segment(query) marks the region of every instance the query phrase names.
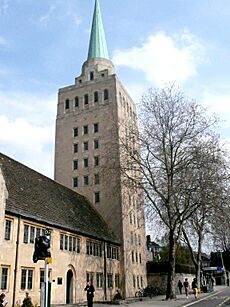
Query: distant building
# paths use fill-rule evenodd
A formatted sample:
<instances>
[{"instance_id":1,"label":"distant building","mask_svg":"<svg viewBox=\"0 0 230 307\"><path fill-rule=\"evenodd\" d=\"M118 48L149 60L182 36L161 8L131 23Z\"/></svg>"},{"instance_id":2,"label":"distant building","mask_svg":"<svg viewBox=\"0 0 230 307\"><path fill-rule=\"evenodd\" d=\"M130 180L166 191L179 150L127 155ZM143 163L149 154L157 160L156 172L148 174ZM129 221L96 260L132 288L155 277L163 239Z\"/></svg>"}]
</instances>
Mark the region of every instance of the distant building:
<instances>
[{"instance_id":1,"label":"distant building","mask_svg":"<svg viewBox=\"0 0 230 307\"><path fill-rule=\"evenodd\" d=\"M147 235L146 238L147 254L147 261L156 261L160 260L160 245L153 241L151 241L151 239L150 235Z\"/></svg>"}]
</instances>

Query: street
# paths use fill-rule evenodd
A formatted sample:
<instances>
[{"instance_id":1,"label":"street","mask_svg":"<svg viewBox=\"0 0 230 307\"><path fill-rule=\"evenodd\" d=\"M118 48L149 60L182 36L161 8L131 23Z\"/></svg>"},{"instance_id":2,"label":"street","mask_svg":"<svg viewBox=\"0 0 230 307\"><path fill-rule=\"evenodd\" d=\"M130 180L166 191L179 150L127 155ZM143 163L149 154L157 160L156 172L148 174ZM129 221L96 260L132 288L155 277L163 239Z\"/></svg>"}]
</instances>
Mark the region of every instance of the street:
<instances>
[{"instance_id":1,"label":"street","mask_svg":"<svg viewBox=\"0 0 230 307\"><path fill-rule=\"evenodd\" d=\"M230 288L223 286L215 286L214 292L208 293L202 293L198 295L197 301L191 293L187 300L184 294L177 296L177 299L169 301L165 301L163 296L158 296L151 299L147 298L142 301L134 302L123 302L122 306L139 307L177 307L186 307L190 306L195 307L222 307L230 306ZM111 307L115 305L107 304L97 304L97 303L93 305L96 307Z\"/></svg>"}]
</instances>

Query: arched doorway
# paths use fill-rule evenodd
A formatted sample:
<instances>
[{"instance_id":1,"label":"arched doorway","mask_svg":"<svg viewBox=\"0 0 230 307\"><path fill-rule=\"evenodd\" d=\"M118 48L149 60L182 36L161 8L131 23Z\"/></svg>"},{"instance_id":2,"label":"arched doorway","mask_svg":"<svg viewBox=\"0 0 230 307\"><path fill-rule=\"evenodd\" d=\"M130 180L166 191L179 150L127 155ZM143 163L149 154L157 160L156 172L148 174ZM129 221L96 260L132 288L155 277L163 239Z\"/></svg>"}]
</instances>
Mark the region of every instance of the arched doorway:
<instances>
[{"instance_id":1,"label":"arched doorway","mask_svg":"<svg viewBox=\"0 0 230 307\"><path fill-rule=\"evenodd\" d=\"M71 269L69 269L67 273L66 284L66 304L73 304L73 273Z\"/></svg>"}]
</instances>

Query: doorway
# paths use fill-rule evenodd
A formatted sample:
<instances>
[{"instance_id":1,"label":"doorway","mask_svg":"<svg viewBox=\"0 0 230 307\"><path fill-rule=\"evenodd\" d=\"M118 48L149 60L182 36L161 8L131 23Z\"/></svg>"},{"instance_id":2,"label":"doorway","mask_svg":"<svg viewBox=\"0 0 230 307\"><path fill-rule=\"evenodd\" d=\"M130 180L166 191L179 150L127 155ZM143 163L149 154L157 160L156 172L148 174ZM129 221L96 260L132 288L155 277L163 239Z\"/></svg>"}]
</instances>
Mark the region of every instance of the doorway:
<instances>
[{"instance_id":1,"label":"doorway","mask_svg":"<svg viewBox=\"0 0 230 307\"><path fill-rule=\"evenodd\" d=\"M67 273L66 284L66 304L73 304L73 273L71 269L69 269Z\"/></svg>"}]
</instances>

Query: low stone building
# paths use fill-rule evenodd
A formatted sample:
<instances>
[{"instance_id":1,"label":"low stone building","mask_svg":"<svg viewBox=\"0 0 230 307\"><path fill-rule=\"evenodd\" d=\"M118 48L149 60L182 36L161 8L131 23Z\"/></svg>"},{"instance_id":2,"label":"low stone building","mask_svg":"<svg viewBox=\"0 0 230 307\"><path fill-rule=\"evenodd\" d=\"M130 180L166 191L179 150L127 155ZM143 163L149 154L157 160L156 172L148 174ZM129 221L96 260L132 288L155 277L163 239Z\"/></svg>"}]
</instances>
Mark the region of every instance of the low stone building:
<instances>
[{"instance_id":1,"label":"low stone building","mask_svg":"<svg viewBox=\"0 0 230 307\"><path fill-rule=\"evenodd\" d=\"M51 304L77 303L85 300L84 288L87 280L92 280L95 287L95 300L101 300L110 299L120 285L120 269L119 265L120 243L115 240L106 223L85 197L65 187L12 159L0 153L0 244L1 248L0 259L1 288L6 294L10 306L14 306L17 302L21 304L26 292L28 292L34 304L40 304L40 295L41 283L44 279L44 261L39 261L35 264L32 259L34 250L34 243L37 236L42 235L47 228L51 230L51 248L52 262L49 266L49 278L51 282Z\"/></svg>"}]
</instances>

